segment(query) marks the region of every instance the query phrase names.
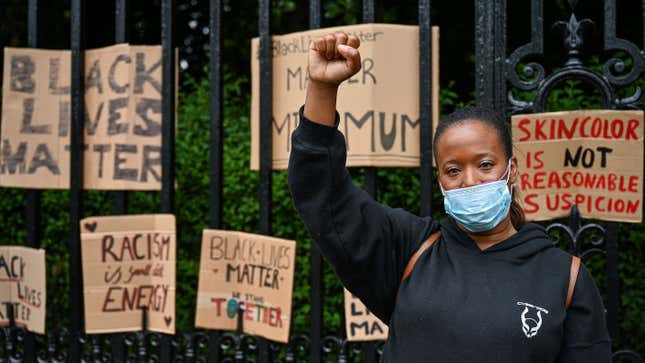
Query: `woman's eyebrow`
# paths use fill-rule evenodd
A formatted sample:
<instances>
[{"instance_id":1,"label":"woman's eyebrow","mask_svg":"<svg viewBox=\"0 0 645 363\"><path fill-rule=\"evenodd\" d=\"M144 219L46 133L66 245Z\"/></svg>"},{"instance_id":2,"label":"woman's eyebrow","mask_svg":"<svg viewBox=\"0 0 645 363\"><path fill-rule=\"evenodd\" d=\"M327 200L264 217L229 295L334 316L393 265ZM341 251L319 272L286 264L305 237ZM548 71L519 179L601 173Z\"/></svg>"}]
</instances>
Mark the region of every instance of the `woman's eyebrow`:
<instances>
[{"instance_id":1,"label":"woman's eyebrow","mask_svg":"<svg viewBox=\"0 0 645 363\"><path fill-rule=\"evenodd\" d=\"M480 159L486 157L495 156L495 154L489 151L485 151L487 152L483 152L475 154L474 157L476 159Z\"/></svg>"},{"instance_id":2,"label":"woman's eyebrow","mask_svg":"<svg viewBox=\"0 0 645 363\"><path fill-rule=\"evenodd\" d=\"M476 153L470 157L468 157L468 161L467 162L474 160L479 160L485 157L493 157L491 158L497 161L496 153L495 153L491 151L483 151L485 152ZM451 164L461 165L464 162L460 162L457 158L452 158L447 160L442 163L441 164L442 167L446 167L446 165ZM464 160L466 160L465 157Z\"/></svg>"},{"instance_id":3,"label":"woman's eyebrow","mask_svg":"<svg viewBox=\"0 0 645 363\"><path fill-rule=\"evenodd\" d=\"M449 159L449 160L444 161L441 166L445 168L448 164L459 164L458 162L453 159Z\"/></svg>"}]
</instances>

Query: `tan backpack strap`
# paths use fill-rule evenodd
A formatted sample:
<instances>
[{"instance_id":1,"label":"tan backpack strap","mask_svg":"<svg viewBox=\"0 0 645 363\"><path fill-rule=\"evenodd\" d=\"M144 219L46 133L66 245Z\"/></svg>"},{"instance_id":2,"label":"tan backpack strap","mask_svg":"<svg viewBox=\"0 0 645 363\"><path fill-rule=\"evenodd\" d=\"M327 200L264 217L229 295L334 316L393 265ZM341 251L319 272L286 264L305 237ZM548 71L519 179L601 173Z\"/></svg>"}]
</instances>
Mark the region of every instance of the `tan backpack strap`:
<instances>
[{"instance_id":1,"label":"tan backpack strap","mask_svg":"<svg viewBox=\"0 0 645 363\"><path fill-rule=\"evenodd\" d=\"M570 271L570 276L567 295L565 304L565 308L568 309L571 303L579 270L580 264L580 258L576 256L572 256Z\"/></svg>"},{"instance_id":2,"label":"tan backpack strap","mask_svg":"<svg viewBox=\"0 0 645 363\"><path fill-rule=\"evenodd\" d=\"M419 257L429 248L433 245L440 235L440 230L439 230L430 235L420 246L411 257L406 267L402 278L401 283L407 278L413 269Z\"/></svg>"}]
</instances>

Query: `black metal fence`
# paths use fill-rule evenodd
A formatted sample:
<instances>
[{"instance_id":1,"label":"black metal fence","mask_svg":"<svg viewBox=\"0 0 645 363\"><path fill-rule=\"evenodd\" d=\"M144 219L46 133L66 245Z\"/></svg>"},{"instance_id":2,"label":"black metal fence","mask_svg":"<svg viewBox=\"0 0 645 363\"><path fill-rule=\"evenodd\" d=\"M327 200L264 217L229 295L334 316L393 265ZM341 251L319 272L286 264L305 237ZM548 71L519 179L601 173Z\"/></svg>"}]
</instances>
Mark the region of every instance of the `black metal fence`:
<instances>
[{"instance_id":1,"label":"black metal fence","mask_svg":"<svg viewBox=\"0 0 645 363\"><path fill-rule=\"evenodd\" d=\"M317 249L312 248L310 253L311 283L311 310L309 334L292 336L288 344L277 344L238 332L193 331L169 335L145 331L125 334L87 335L83 333L83 305L79 222L83 214L83 92L84 0L71 0L71 28L70 37L72 54L70 215L69 238L70 313L68 326L51 327L45 336L32 334L14 326L0 329L0 361L14 362L145 361L263 362L330 361L343 362L357 360L376 361L380 355L382 343L350 343L342 336L323 336L322 259ZM615 109L643 109L643 99L640 89L626 97L619 97L617 91L640 77L645 78L645 56L640 47L616 36L616 0L604 0L604 50L619 50L631 60L631 70L625 75L625 60L611 58L600 73L583 64L578 55L583 43L582 29L575 15L577 1L569 0L571 18L565 25L565 44L569 54L563 54L561 67L549 75L541 64L526 59L544 54L543 0L531 0L531 42L513 50L506 48L507 0L475 0L476 100L478 104L493 107L508 114L546 111L546 96L563 80L581 79L600 90L604 107ZM583 225L575 207L568 222L550 224L547 229L558 239L553 243L567 240L569 250L585 259L595 254L603 255L606 260L607 294L607 314L610 333L615 340L619 335L618 225L614 223ZM222 0L210 0L210 166L210 228L222 228L222 85L221 44ZM272 233L271 114L272 91L270 26L271 4L270 0L258 0L258 23L260 42L260 111L261 129L260 188L259 193L260 219L259 234ZM162 78L162 169L161 213L174 213L174 164L175 84L173 0L161 0ZM421 215L431 215L433 179L431 164L431 74L430 0L418 0L421 144L420 191ZM40 238L40 190L28 190L27 195L27 245L37 248ZM115 0L115 44L127 41L127 0ZM38 43L38 0L28 0L28 47L47 47ZM309 29L321 27L321 0L309 0ZM114 213L127 214L127 192L114 192ZM368 167L365 172L365 188L372 195L376 195L376 171ZM363 22L376 21L374 0L363 0ZM635 351L619 350L614 353L615 360L643 362ZM512 88L534 92L534 98L528 102L513 98ZM643 10L643 30L645 43L645 10ZM522 64L522 74L517 73Z\"/></svg>"}]
</instances>

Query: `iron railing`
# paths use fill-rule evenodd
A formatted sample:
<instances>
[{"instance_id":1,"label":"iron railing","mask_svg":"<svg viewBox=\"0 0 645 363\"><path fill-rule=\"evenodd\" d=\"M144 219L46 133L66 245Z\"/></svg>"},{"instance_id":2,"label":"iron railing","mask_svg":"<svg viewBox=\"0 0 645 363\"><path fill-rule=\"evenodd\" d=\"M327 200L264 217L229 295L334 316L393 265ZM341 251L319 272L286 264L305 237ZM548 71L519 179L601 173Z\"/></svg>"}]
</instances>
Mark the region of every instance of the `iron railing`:
<instances>
[{"instance_id":1,"label":"iron railing","mask_svg":"<svg viewBox=\"0 0 645 363\"><path fill-rule=\"evenodd\" d=\"M50 327L46 335L35 335L12 325L0 329L0 362L158 361L163 362L293 362L352 361L359 357L367 362L374 362L380 357L383 343L349 343L344 336L323 336L322 258L315 246L310 250L311 308L309 334L292 336L287 344L276 344L241 332L193 331L178 333L174 336L146 331L147 315L143 310L143 329L136 333L89 335L83 333L83 308L79 221L83 214L83 152L83 90L84 0L71 0L72 99L71 110L70 238L69 242L70 292L69 326ZM616 89L640 77L645 77L645 60L642 50L629 41L615 37L615 0L605 0L605 49L622 49L633 61L633 68L627 77L613 75L625 68L625 61L613 58L606 62L604 72L596 72L584 65L577 55L582 39L573 1L571 19L565 23L568 51L563 67L548 76L543 65L530 61L523 69L524 78L516 74L516 66L528 55L541 55L543 51L543 0L531 0L531 41L511 52L506 49L506 0L475 0L476 100L478 104L513 113L545 111L545 98L560 79L585 79L600 87L606 108L642 108L641 92L626 98L617 97ZM575 208L567 223L554 223L547 227L557 243L567 240L569 250L584 258L596 254L606 255L608 323L612 337L617 338L620 300L618 281L618 227L616 223L583 225ZM223 151L221 35L222 0L209 0L210 58L210 199L209 228L222 227ZM258 232L267 235L272 233L271 111L271 4L269 0L259 0L258 25L260 40L260 106L261 140L259 204L260 214ZM161 0L162 84L162 170L161 213L174 212L174 160L175 90L173 0ZM422 215L431 215L433 179L431 164L431 71L430 0L418 0L421 145L420 190L420 210ZM28 190L27 195L26 216L27 246L38 247L41 233L40 190ZM127 42L128 0L115 0L115 43ZM38 0L28 0L28 47L38 47ZM321 28L321 0L309 0L309 29ZM532 102L517 101L507 89L509 85L522 90L536 90L536 96ZM365 168L365 189L374 197L377 192L376 169ZM114 214L127 214L127 192L114 192ZM363 0L363 22L377 21L374 0ZM613 354L616 359L643 362L635 351L618 350Z\"/></svg>"}]
</instances>

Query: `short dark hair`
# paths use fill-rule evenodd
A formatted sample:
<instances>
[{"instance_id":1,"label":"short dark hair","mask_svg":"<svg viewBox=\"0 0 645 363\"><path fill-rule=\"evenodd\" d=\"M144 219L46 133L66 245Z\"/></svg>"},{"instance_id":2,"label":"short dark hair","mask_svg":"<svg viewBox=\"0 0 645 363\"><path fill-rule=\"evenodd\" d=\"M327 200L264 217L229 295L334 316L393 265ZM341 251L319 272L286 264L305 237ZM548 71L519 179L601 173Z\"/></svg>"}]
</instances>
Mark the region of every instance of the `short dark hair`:
<instances>
[{"instance_id":1,"label":"short dark hair","mask_svg":"<svg viewBox=\"0 0 645 363\"><path fill-rule=\"evenodd\" d=\"M448 128L458 125L462 125L468 122L480 122L490 127L495 130L498 137L504 148L505 156L507 160L513 156L512 139L508 126L499 113L489 108L469 106L458 110L446 116L438 125L434 135L433 146L434 159L438 161L437 154L437 145L439 140ZM525 223L525 217L523 209L517 199L518 193L514 192L510 210L511 220L515 228L518 229Z\"/></svg>"},{"instance_id":2,"label":"short dark hair","mask_svg":"<svg viewBox=\"0 0 645 363\"><path fill-rule=\"evenodd\" d=\"M513 155L512 148L512 140L511 135L506 123L498 113L488 108L470 106L458 110L446 116L438 125L434 135L433 150L436 161L437 157L437 147L438 141L447 129L455 125L460 125L472 120L480 121L486 125L491 127L496 131L500 141L502 142L507 159Z\"/></svg>"}]
</instances>

